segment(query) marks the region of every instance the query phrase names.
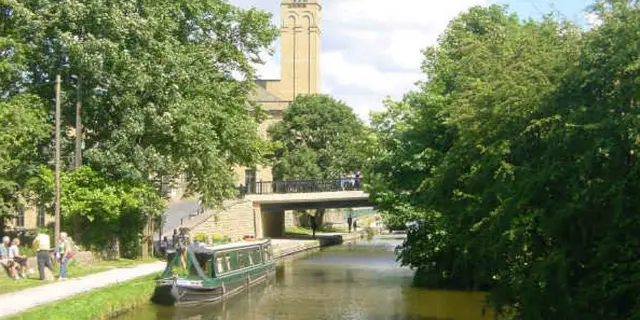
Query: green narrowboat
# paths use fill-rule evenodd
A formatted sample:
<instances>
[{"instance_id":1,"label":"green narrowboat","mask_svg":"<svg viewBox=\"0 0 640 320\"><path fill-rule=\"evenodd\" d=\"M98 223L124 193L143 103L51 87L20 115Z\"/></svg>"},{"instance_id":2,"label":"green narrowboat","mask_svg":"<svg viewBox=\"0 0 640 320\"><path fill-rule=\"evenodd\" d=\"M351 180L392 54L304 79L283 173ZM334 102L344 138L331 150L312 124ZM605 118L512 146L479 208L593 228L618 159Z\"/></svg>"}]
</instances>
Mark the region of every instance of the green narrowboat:
<instances>
[{"instance_id":1,"label":"green narrowboat","mask_svg":"<svg viewBox=\"0 0 640 320\"><path fill-rule=\"evenodd\" d=\"M251 286L265 280L275 272L275 264L270 240L261 241L236 243L210 247L194 245L181 247L168 255L167 266L161 277L157 282L152 301L159 304L170 305L177 305L214 302L241 292Z\"/></svg>"}]
</instances>

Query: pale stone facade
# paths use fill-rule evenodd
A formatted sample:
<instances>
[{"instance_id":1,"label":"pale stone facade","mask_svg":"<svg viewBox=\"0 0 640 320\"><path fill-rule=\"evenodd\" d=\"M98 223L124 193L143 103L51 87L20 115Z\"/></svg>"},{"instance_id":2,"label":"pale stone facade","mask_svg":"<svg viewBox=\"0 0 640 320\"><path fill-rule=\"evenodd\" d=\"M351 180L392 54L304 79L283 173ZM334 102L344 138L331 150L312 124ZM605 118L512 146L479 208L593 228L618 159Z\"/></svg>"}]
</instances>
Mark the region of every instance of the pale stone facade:
<instances>
[{"instance_id":1,"label":"pale stone facade","mask_svg":"<svg viewBox=\"0 0 640 320\"><path fill-rule=\"evenodd\" d=\"M214 234L220 236L226 236L234 240L240 240L244 235L256 235L256 227L254 216L252 201L243 201L221 210L211 210L206 213L208 217L202 221L193 226L191 230L192 235L202 234L212 237Z\"/></svg>"},{"instance_id":2,"label":"pale stone facade","mask_svg":"<svg viewBox=\"0 0 640 320\"><path fill-rule=\"evenodd\" d=\"M256 80L258 86L253 98L261 104L270 117L259 126L259 133L263 138L267 138L267 129L273 124L281 120L283 112L297 95L316 94L320 92L320 42L321 35L320 22L322 6L320 0L281 0L281 80ZM238 185L246 185L252 181L273 181L271 168L267 166L258 166L255 170L239 167L235 169Z\"/></svg>"},{"instance_id":3,"label":"pale stone facade","mask_svg":"<svg viewBox=\"0 0 640 320\"><path fill-rule=\"evenodd\" d=\"M38 207L30 203L27 203L17 209L15 214L16 218L9 219L5 222L5 226L10 230L30 230L38 228L44 228L55 220L53 216L47 213L47 209L43 207Z\"/></svg>"}]
</instances>

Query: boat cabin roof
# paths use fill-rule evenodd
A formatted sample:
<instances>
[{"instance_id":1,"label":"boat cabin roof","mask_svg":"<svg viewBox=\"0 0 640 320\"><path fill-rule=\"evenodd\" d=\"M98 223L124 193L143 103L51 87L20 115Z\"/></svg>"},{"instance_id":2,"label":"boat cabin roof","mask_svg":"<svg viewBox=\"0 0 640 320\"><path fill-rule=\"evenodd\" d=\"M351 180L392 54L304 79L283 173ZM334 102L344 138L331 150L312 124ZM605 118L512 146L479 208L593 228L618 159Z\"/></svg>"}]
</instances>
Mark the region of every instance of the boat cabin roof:
<instances>
[{"instance_id":1,"label":"boat cabin roof","mask_svg":"<svg viewBox=\"0 0 640 320\"><path fill-rule=\"evenodd\" d=\"M250 241L252 242L246 241L238 242L222 245L214 246L192 247L189 248L192 252L197 253L210 254L214 254L215 252L231 250L237 249L258 247L266 244L270 244L270 240L264 240L260 241Z\"/></svg>"}]
</instances>

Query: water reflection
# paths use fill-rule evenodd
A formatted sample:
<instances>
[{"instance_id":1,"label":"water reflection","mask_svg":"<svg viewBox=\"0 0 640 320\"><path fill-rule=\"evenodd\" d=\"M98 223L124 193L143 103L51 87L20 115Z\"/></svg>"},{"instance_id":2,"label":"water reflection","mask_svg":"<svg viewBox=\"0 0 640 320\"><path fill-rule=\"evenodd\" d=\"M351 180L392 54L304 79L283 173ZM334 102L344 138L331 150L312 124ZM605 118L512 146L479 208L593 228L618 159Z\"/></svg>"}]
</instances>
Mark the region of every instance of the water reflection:
<instances>
[{"instance_id":1,"label":"water reflection","mask_svg":"<svg viewBox=\"0 0 640 320\"><path fill-rule=\"evenodd\" d=\"M483 293L426 290L411 287L413 272L406 268L401 268L395 260L394 249L398 241L381 240L368 242L353 243L309 253L302 257L288 258L278 263L275 276L268 282L253 288L248 292L216 305L193 308L171 308L148 305L124 315L119 319L141 320L155 319L234 320L242 319L257 320L318 319L325 320L362 320L366 319L395 320L475 320L493 319L492 314L482 315Z\"/></svg>"}]
</instances>

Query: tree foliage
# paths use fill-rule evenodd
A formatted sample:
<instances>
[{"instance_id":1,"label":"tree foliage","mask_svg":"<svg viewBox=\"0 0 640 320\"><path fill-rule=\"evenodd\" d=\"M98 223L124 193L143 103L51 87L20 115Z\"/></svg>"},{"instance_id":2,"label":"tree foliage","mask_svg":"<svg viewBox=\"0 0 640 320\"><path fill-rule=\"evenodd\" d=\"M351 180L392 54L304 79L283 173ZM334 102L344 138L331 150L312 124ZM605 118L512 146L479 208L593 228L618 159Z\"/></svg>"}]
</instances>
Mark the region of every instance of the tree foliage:
<instances>
[{"instance_id":1,"label":"tree foliage","mask_svg":"<svg viewBox=\"0 0 640 320\"><path fill-rule=\"evenodd\" d=\"M474 8L454 19L435 47L426 50L423 69L428 78L418 91L407 94L401 102L389 102L386 111L373 119L380 149L367 171L372 177L371 193L378 205L394 219L417 222L399 252L402 263L418 268L418 278L427 284L474 289L490 289L493 304L507 316L520 319L634 319L640 316L638 277L640 266L637 256L640 201L636 201L640 168L637 163L640 72L640 7L637 1L604 1L592 8L603 24L589 31L547 17L541 21L521 21L498 6Z\"/></svg>"},{"instance_id":2,"label":"tree foliage","mask_svg":"<svg viewBox=\"0 0 640 320\"><path fill-rule=\"evenodd\" d=\"M85 140L85 163L109 178L158 182L154 177L188 175L190 191L202 193L205 202L215 203L234 194L232 166L239 164L252 165L261 158L262 143L257 133L258 113L248 98L254 85L251 62L259 61L258 53L269 46L277 34L268 14L256 9L242 10L224 0L176 1L93 0L87 1L70 0L64 2L45 0L26 1L8 0L1 3L0 43L3 61L0 67L10 72L3 78L3 95L27 90L51 102L53 85L38 85L51 82L56 74L62 74L64 79L63 112L65 116L63 127L73 127L76 94L70 76L75 75L79 79ZM4 61L14 61L13 67L4 66Z\"/></svg>"},{"instance_id":3,"label":"tree foliage","mask_svg":"<svg viewBox=\"0 0 640 320\"><path fill-rule=\"evenodd\" d=\"M62 217L63 225L66 230L71 230L73 221L76 216L82 227L83 232L81 242L85 247L100 251L112 249L115 244L119 244L120 251L124 257L134 257L138 254L137 250L142 237L142 230L150 221L161 214L164 207L164 202L155 189L147 184L139 181L122 179L115 182L88 167L84 166L61 175L61 191ZM40 177L32 188L38 191L41 201L48 203L53 195L53 189L54 175L53 171L45 167L41 167Z\"/></svg>"},{"instance_id":4,"label":"tree foliage","mask_svg":"<svg viewBox=\"0 0 640 320\"><path fill-rule=\"evenodd\" d=\"M82 238L95 247L104 247L107 235L118 235L122 241L133 243L149 217L158 212L161 177L188 176L188 192L199 193L206 204L214 205L235 194L233 167L237 165L252 165L261 160L265 143L259 138L257 127L263 112L249 98L254 88L252 63L260 62L259 53L268 48L277 34L270 15L257 9L241 10L225 0L117 0L113 1L91 0L1 0L0 8L0 122L10 124L0 129L0 184L3 213L20 197L19 192L28 178L37 175L36 168L52 159L51 148L40 148L41 140L50 134L53 122L45 116L53 113L55 75L62 75L62 131L63 170L71 171L76 100L81 101L84 144L83 159L84 167L64 174L62 211L65 223L72 221L66 217L80 217L86 232ZM29 184L38 194L39 201L51 206L51 182L47 170L41 169L41 181Z\"/></svg>"},{"instance_id":5,"label":"tree foliage","mask_svg":"<svg viewBox=\"0 0 640 320\"><path fill-rule=\"evenodd\" d=\"M271 138L277 145L276 156L276 163L274 167L274 178L279 180L296 179L335 179L342 175L353 173L361 169L367 156L370 145L368 133L364 125L347 105L327 95L300 95L294 101L284 112L283 120L272 126L268 131Z\"/></svg>"},{"instance_id":6,"label":"tree foliage","mask_svg":"<svg viewBox=\"0 0 640 320\"><path fill-rule=\"evenodd\" d=\"M4 100L0 100L0 227L4 226L3 222L14 214L16 206L27 196L28 182L37 172L40 149L46 142L51 128L47 123L47 118L42 101L36 96L25 94L20 94Z\"/></svg>"}]
</instances>

